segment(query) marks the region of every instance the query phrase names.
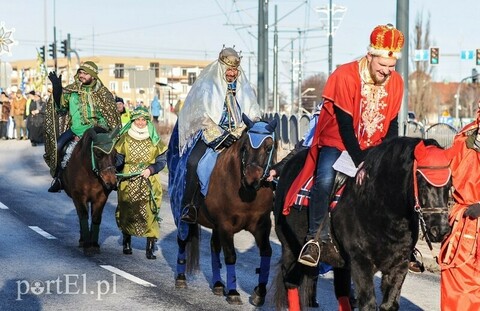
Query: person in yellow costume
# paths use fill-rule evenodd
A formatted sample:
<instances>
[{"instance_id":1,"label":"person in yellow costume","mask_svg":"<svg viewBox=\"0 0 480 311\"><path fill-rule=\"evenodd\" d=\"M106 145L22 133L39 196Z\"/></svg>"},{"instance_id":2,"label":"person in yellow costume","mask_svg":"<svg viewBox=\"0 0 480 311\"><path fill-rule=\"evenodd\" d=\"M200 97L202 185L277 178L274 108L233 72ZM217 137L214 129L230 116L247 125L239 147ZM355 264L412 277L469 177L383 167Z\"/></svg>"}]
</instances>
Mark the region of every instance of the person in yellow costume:
<instances>
[{"instance_id":1,"label":"person in yellow costume","mask_svg":"<svg viewBox=\"0 0 480 311\"><path fill-rule=\"evenodd\" d=\"M160 139L152 122L150 112L144 107L139 107L132 111L130 121L121 130L119 139L115 146L117 157L116 165L121 177L118 189L118 204L115 216L117 224L123 235L123 254L132 254L131 235L147 238L146 255L147 259L156 259L154 252L155 243L159 236L159 211L162 198L162 188L157 174L166 166L166 146Z\"/></svg>"}]
</instances>

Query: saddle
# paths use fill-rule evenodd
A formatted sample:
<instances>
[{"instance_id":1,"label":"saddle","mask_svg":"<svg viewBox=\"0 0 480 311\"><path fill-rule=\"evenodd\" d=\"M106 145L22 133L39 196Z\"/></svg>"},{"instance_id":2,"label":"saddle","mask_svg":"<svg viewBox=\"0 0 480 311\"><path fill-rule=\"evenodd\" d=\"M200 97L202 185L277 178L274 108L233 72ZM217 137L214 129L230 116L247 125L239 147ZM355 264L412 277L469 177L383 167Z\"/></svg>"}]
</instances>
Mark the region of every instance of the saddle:
<instances>
[{"instance_id":1,"label":"saddle","mask_svg":"<svg viewBox=\"0 0 480 311\"><path fill-rule=\"evenodd\" d=\"M348 176L346 174L337 171L336 174L334 183L330 197L330 203L329 207L330 211L334 209L337 204L345 187L345 184ZM293 207L297 209L306 208L309 206L311 189L313 185L315 180L315 176L311 176L307 181L301 188L298 193Z\"/></svg>"}]
</instances>

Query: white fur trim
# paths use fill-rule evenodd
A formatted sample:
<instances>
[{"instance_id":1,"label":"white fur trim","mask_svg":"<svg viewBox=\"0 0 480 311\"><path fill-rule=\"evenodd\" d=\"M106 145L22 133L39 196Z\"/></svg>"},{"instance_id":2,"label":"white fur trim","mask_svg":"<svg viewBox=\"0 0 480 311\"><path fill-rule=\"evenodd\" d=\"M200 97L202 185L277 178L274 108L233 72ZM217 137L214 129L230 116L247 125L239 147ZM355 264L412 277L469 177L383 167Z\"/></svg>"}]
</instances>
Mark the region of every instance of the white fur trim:
<instances>
[{"instance_id":1,"label":"white fur trim","mask_svg":"<svg viewBox=\"0 0 480 311\"><path fill-rule=\"evenodd\" d=\"M402 55L402 53L400 52L393 52L389 50L377 49L373 48L372 46L368 46L367 48L368 52L372 55L377 56L388 58L393 58L400 59ZM393 53L390 57L389 54L392 52Z\"/></svg>"}]
</instances>

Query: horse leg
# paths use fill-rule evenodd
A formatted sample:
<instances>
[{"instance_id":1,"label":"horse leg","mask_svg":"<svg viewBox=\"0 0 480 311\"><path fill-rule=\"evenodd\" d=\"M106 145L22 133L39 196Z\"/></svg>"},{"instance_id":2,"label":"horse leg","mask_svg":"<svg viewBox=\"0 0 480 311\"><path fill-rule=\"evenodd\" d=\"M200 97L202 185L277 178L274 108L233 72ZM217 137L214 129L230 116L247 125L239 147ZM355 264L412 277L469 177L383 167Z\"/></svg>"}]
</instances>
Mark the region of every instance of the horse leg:
<instances>
[{"instance_id":1,"label":"horse leg","mask_svg":"<svg viewBox=\"0 0 480 311\"><path fill-rule=\"evenodd\" d=\"M243 304L241 300L240 295L237 290L235 265L236 263L236 252L234 247L234 243L233 234L228 232L223 231L217 233L220 237L221 244L224 251L225 262L226 266L227 274L227 302L230 304L240 305Z\"/></svg>"},{"instance_id":2,"label":"horse leg","mask_svg":"<svg viewBox=\"0 0 480 311\"><path fill-rule=\"evenodd\" d=\"M382 270L382 281L381 286L383 297L382 302L380 306L380 310L399 310L399 300L401 292L401 288L404 282L406 276L408 272L408 261L406 261L398 266L394 267L384 274Z\"/></svg>"},{"instance_id":3,"label":"horse leg","mask_svg":"<svg viewBox=\"0 0 480 311\"><path fill-rule=\"evenodd\" d=\"M333 268L334 276L334 285L335 295L338 301L339 307L339 311L349 311L353 309L350 303L351 278L350 271L346 269L340 268Z\"/></svg>"},{"instance_id":4,"label":"horse leg","mask_svg":"<svg viewBox=\"0 0 480 311\"><path fill-rule=\"evenodd\" d=\"M82 204L82 201L77 198L72 198L74 202L76 209L80 227L80 232L79 247L83 247L84 249L90 246L90 237L89 222L88 207L86 202Z\"/></svg>"},{"instance_id":5,"label":"horse leg","mask_svg":"<svg viewBox=\"0 0 480 311\"><path fill-rule=\"evenodd\" d=\"M267 293L266 287L268 282L272 252L272 250L269 238L270 233L271 229L271 225L270 214L268 214L266 218L265 216L263 221L256 225L256 229L253 233L256 243L260 251L260 268L255 271L259 274L258 282L258 286L255 287L254 292L251 298L251 303L255 306L262 306L265 302L265 297Z\"/></svg>"},{"instance_id":6,"label":"horse leg","mask_svg":"<svg viewBox=\"0 0 480 311\"><path fill-rule=\"evenodd\" d=\"M185 240L181 240L178 236L177 238L178 250L177 257L176 276L175 283L175 287L178 288L187 288L186 273L185 275L186 269L186 247L187 241Z\"/></svg>"},{"instance_id":7,"label":"horse leg","mask_svg":"<svg viewBox=\"0 0 480 311\"><path fill-rule=\"evenodd\" d=\"M357 292L358 306L359 310L376 310L376 303L374 283L373 281L374 273L373 264L369 260L360 258L355 258L351 263L352 278L354 282L355 288Z\"/></svg>"},{"instance_id":8,"label":"horse leg","mask_svg":"<svg viewBox=\"0 0 480 311\"><path fill-rule=\"evenodd\" d=\"M92 214L92 218L90 230L90 249L89 251L93 254L100 254L100 246L98 242L99 240L100 225L102 220L102 215L104 206L106 202L106 197L98 201L91 203Z\"/></svg>"},{"instance_id":9,"label":"horse leg","mask_svg":"<svg viewBox=\"0 0 480 311\"><path fill-rule=\"evenodd\" d=\"M218 231L213 230L210 242L211 252L211 256L212 278L212 290L215 295L222 296L225 294L225 286L221 278L221 263L220 258L221 246L220 239L218 235Z\"/></svg>"}]
</instances>

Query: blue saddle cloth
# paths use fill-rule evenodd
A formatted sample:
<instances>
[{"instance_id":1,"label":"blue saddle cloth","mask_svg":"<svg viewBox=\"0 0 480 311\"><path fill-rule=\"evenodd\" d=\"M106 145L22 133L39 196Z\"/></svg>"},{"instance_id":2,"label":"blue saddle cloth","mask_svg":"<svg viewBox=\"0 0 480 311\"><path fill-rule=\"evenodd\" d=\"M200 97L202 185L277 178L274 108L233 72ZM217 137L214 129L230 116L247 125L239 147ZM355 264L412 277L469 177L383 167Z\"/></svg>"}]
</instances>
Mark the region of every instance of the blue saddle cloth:
<instances>
[{"instance_id":1,"label":"blue saddle cloth","mask_svg":"<svg viewBox=\"0 0 480 311\"><path fill-rule=\"evenodd\" d=\"M169 173L168 193L170 198L170 203L171 209L175 223L178 229L178 236L181 240L185 240L188 235L189 225L181 221L182 209L183 209L182 202L184 194L186 182L187 162L190 155L196 143L201 137L200 133L189 143L185 151L180 155L178 144L179 143L178 134L178 125L176 124L172 132L169 143L167 154L167 162ZM197 174L199 178L201 189L201 193L206 197L208 188L210 176L215 165L218 154L212 149L208 148L206 152L201 158L197 167Z\"/></svg>"},{"instance_id":2,"label":"blue saddle cloth","mask_svg":"<svg viewBox=\"0 0 480 311\"><path fill-rule=\"evenodd\" d=\"M205 153L200 160L197 167L197 174L199 178L201 192L203 196L207 195L210 177L217 160L218 154L217 152L210 148L208 148Z\"/></svg>"}]
</instances>

